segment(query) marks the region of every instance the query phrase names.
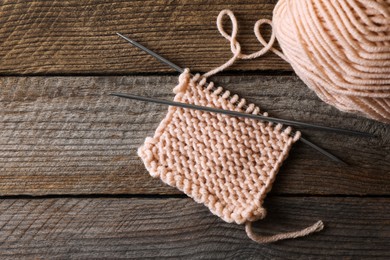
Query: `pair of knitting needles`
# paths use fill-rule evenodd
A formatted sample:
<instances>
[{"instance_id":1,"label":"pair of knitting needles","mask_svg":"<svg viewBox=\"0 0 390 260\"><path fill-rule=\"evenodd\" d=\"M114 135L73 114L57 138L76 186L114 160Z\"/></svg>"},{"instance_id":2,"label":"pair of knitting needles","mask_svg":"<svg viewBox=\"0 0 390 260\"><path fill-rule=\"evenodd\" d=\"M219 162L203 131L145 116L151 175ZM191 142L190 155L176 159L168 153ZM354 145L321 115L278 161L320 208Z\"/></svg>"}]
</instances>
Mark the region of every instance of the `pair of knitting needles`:
<instances>
[{"instance_id":1,"label":"pair of knitting needles","mask_svg":"<svg viewBox=\"0 0 390 260\"><path fill-rule=\"evenodd\" d=\"M270 122L275 123L279 123L287 125L309 128L340 133L345 134L362 136L369 137L374 137L371 134L357 131L323 126L302 122L271 117L240 112L196 105L178 102L146 97L128 94L112 93L109 95L130 99L161 104L171 106L184 108L228 115L236 117L247 118ZM171 62L137 42L119 33L116 34L121 37L136 47L146 52L164 64L169 66L178 72L183 73L184 69ZM306 139L301 136L299 140L335 161L347 165L342 160Z\"/></svg>"}]
</instances>

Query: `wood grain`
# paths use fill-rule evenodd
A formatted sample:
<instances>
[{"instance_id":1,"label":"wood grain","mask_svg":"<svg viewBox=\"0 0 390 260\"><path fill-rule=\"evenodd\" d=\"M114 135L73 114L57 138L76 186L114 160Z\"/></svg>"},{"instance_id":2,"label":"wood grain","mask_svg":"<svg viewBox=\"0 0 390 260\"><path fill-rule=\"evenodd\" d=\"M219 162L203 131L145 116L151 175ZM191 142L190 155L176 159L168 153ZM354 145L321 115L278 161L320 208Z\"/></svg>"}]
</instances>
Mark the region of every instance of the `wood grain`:
<instances>
[{"instance_id":1,"label":"wood grain","mask_svg":"<svg viewBox=\"0 0 390 260\"><path fill-rule=\"evenodd\" d=\"M328 198L274 197L267 200L268 215L266 219L255 224L256 231L263 234L274 234L303 228L321 218L325 223L326 229L319 233L295 240L288 240L266 245L260 245L253 242L246 236L243 226L226 223L210 213L207 208L188 199L149 199L139 198L117 199L10 199L0 202L0 257L29 259L44 258L78 259L83 258L161 258L165 257L206 259L282 259L313 258L317 259L330 258L363 258L388 259L390 255L390 223L386 213L390 213L390 199L382 198Z\"/></svg>"},{"instance_id":2,"label":"wood grain","mask_svg":"<svg viewBox=\"0 0 390 260\"><path fill-rule=\"evenodd\" d=\"M276 0L252 0L242 1L236 0L198 1L188 0L172 1L168 0L116 1L76 1L50 1L36 0L30 1L4 1L0 6L0 74L106 74L116 74L146 72L171 72L171 69L123 41L115 33L120 31L181 66L186 66L198 71L207 71L227 61L231 56L229 43L218 33L216 26L216 18L221 9L230 8L236 13L240 25L239 38L245 52L252 52L261 48L253 33L254 23L261 18L271 18ZM273 69L291 70L289 65L275 55L270 54L254 61L240 62L230 70L258 70ZM269 36L269 28L264 28L265 37Z\"/></svg>"},{"instance_id":3,"label":"wood grain","mask_svg":"<svg viewBox=\"0 0 390 260\"><path fill-rule=\"evenodd\" d=\"M341 112L323 103L296 76L289 76L292 67L271 53L252 61L239 61L222 77L215 77L216 82L256 103L273 116L374 133L378 138L360 138L323 132L303 131L306 137L349 163L348 167L338 165L300 143L296 144L278 175L272 191L264 202L269 214L266 219L255 224L256 231L263 234L273 234L304 228L321 218L327 226L323 232L304 238L260 246L247 238L243 226L225 223L206 208L150 176L135 152L147 136L151 136L166 112L167 107L106 96L111 92L131 93L160 98L170 99L178 76L169 76L172 70L114 35L120 31L181 66L204 72L222 64L231 57L229 44L217 31L215 21L219 12L227 7L235 12L239 22L239 39L245 53L261 49L253 34L253 25L259 18L270 18L277 0L182 0L176 1L166 0L40 1L4 0L0 6L0 259L97 259L128 258L289 259L357 258L390 259L390 235L390 127L384 124ZM263 34L269 38L270 28L264 28ZM231 27L226 20L227 32Z\"/></svg>"},{"instance_id":4,"label":"wood grain","mask_svg":"<svg viewBox=\"0 0 390 260\"><path fill-rule=\"evenodd\" d=\"M145 95L160 98L172 98L171 89L176 85L177 77L171 76L136 76L132 77L8 77L0 78L1 89L0 96L0 194L5 195L29 194L33 195L54 194L177 194L178 191L163 184L158 180L150 177L136 154L136 150L147 136L151 136L166 112L167 107L106 96L112 91ZM272 115L287 118L375 133L379 138L361 138L341 135L325 132L306 131L308 138L348 162L350 167L339 166L301 143L296 145L277 178L273 191L279 194L331 194L388 195L390 184L390 139L389 129L386 125L352 115L343 113L325 104L309 91L297 77L289 76L229 76L227 77L215 77L215 81L260 105Z\"/></svg>"}]
</instances>

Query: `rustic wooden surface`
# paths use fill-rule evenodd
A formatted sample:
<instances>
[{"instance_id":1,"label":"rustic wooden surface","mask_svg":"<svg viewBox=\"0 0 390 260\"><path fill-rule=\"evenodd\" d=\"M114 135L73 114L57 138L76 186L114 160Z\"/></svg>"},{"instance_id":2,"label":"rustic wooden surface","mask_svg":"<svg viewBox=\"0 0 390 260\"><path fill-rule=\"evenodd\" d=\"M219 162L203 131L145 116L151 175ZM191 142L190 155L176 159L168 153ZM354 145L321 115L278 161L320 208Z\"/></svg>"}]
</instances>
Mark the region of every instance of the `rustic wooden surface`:
<instances>
[{"instance_id":1,"label":"rustic wooden surface","mask_svg":"<svg viewBox=\"0 0 390 260\"><path fill-rule=\"evenodd\" d=\"M267 245L259 245L252 242L245 234L244 227L226 223L212 215L204 206L197 204L191 199L168 198L164 199L125 198L119 199L108 198L96 199L11 199L0 202L0 221L5 224L0 231L0 257L33 258L64 258L68 259L91 258L154 258L173 257L177 258L238 259L285 259L310 258L317 259L324 255L328 258L345 258L390 257L390 220L383 215L390 210L390 198L335 198L269 197L266 204L269 209L268 219L255 226L256 230L264 234L270 234L302 228L314 222L320 216L327 223L327 227L323 232L298 240L283 241Z\"/></svg>"},{"instance_id":2,"label":"rustic wooden surface","mask_svg":"<svg viewBox=\"0 0 390 260\"><path fill-rule=\"evenodd\" d=\"M48 73L65 74L73 73L88 74L126 73L133 72L165 72L173 70L163 65L159 64L139 50L132 48L114 33L119 32L128 35L167 58L180 65L189 67L198 71L206 71L223 63L230 54L230 45L219 33L216 27L216 18L221 9L231 8L240 20L240 29L239 34L242 45L248 52L257 50L261 48L253 33L253 26L259 18L271 18L273 7L277 0L258 1L254 0L248 1L233 0L201 1L185 0L178 1L160 0L116 1L20 1L5 1L0 8L0 55L2 59L0 69L0 73L9 74L44 74ZM242 70L279 69L290 70L290 66L275 55L270 54L261 59L248 62L241 62L230 70ZM268 28L264 28L266 37Z\"/></svg>"},{"instance_id":3,"label":"rustic wooden surface","mask_svg":"<svg viewBox=\"0 0 390 260\"><path fill-rule=\"evenodd\" d=\"M270 234L303 228L322 218L326 227L323 232L300 239L284 241L269 245L259 245L248 239L242 226L225 223L210 213L207 208L194 202L176 190L150 177L135 152L146 137L151 135L166 112L167 107L106 96L111 91L139 94L170 99L178 74L114 36L117 31L127 34L176 63L203 72L221 64L231 56L229 44L216 31L215 19L221 9L230 8L236 13L240 26L239 38L245 51L255 51L259 46L252 33L252 27L257 19L271 16L276 0L246 1L231 0L222 1L2 1L0 7L0 162L0 258L163 258L293 259L300 258L361 258L390 259L390 235L390 126L336 110L320 101L294 74L288 64L271 54L254 61L239 62L222 75L212 78L215 82L257 104L275 116L374 133L378 138L362 138L304 130L305 136L349 163L348 167L338 165L298 142L281 170L265 205L269 213L266 219L255 224L259 233Z\"/></svg>"}]
</instances>

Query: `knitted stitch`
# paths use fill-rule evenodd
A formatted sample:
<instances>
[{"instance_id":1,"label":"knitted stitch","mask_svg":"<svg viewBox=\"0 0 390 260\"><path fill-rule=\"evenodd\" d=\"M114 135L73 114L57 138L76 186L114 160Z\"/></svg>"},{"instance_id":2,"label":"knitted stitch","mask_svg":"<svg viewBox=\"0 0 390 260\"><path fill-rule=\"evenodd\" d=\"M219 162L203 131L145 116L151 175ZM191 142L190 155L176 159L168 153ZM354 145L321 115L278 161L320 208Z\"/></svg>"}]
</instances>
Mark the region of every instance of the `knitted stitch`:
<instances>
[{"instance_id":1,"label":"knitted stitch","mask_svg":"<svg viewBox=\"0 0 390 260\"><path fill-rule=\"evenodd\" d=\"M169 107L168 113L157 129L153 138L147 138L144 145L137 151L147 169L153 177L158 177L171 186L176 187L198 202L206 205L210 211L227 222L235 222L239 224L264 218L266 213L262 205L267 192L271 189L275 176L286 157L293 143L299 139L300 131L291 136L291 128L282 129L282 125L275 126L271 124L252 119L245 119L219 114L197 111L189 109L174 107ZM224 91L221 86L214 91L209 90L214 87L212 82L205 88L205 78L201 79L199 74L191 78L188 69L179 77L179 85L173 90L176 94L174 101L243 112L242 108L247 102L235 95L231 100L229 91ZM259 114L260 109L251 103L245 113Z\"/></svg>"},{"instance_id":2,"label":"knitted stitch","mask_svg":"<svg viewBox=\"0 0 390 260\"><path fill-rule=\"evenodd\" d=\"M293 133L290 127L285 128L280 124L275 124L256 120L200 111L177 107L169 107L168 113L158 127L153 137L146 138L144 145L139 148L138 153L152 177L159 178L169 185L177 188L199 203L206 205L212 213L229 223L245 224L247 235L253 240L259 243L266 243L288 238L295 238L319 231L323 228L323 223L319 221L313 225L300 231L284 233L266 237L254 234L252 227L252 222L265 217L266 211L262 205L266 195L271 189L277 173L283 162L287 157L292 146L300 137L300 131ZM255 33L260 42L265 46L261 51L248 55L242 54L240 45L236 39L237 31L237 22L232 12L228 10L223 10L218 17L218 28L223 36L231 42L231 48L234 55L228 62L202 76L198 74L192 77L188 68L179 76L179 83L174 89L175 96L174 101L255 114L260 114L260 108L252 104L246 104L246 100L234 95L220 87L215 87L213 82L206 83L206 78L228 67L237 59L248 59L260 56L269 50L276 52L272 47L274 36L271 37L270 43L266 43L259 35L258 31L261 24L266 23L262 20L256 23ZM225 14L229 16L233 24L232 36L227 35L221 24L222 19Z\"/></svg>"}]
</instances>

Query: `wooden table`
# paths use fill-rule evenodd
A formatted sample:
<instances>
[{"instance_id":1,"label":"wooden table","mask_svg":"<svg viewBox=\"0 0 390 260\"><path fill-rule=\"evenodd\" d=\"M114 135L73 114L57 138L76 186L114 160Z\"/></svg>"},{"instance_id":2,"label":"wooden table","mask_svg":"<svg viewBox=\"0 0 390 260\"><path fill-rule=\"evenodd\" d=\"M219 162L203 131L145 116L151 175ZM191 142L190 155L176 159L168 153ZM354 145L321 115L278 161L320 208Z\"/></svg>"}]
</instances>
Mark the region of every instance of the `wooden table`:
<instances>
[{"instance_id":1,"label":"wooden table","mask_svg":"<svg viewBox=\"0 0 390 260\"><path fill-rule=\"evenodd\" d=\"M257 104L274 116L369 132L378 135L375 139L304 130L309 139L351 164L347 168L334 163L301 143L297 143L278 175L272 191L266 199L267 218L255 224L256 231L263 234L273 234L305 227L322 218L326 226L324 231L308 237L265 245L256 244L247 238L243 226L225 223L200 205L176 190L149 176L136 152L146 136L151 136L168 109L162 106L122 100L107 96L110 91L139 94L169 99L173 96L172 89L177 82L177 73L116 37L115 32L126 34L181 66L186 66L197 72L205 72L223 63L231 56L229 44L216 31L215 19L221 9L230 8L236 13L240 25L239 39L246 53L260 48L252 32L252 26L258 18L270 18L276 0L170 1L2 1L0 8L0 191L0 257L5 258L122 258L159 257L196 258L325 258L390 257L390 126L350 114L343 113L320 101L293 72L289 65L273 54L251 61L241 61L213 80Z\"/></svg>"}]
</instances>

